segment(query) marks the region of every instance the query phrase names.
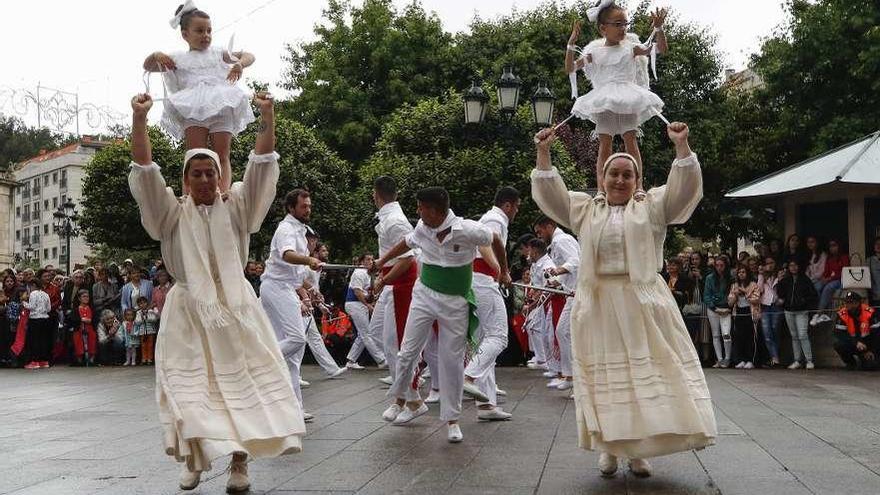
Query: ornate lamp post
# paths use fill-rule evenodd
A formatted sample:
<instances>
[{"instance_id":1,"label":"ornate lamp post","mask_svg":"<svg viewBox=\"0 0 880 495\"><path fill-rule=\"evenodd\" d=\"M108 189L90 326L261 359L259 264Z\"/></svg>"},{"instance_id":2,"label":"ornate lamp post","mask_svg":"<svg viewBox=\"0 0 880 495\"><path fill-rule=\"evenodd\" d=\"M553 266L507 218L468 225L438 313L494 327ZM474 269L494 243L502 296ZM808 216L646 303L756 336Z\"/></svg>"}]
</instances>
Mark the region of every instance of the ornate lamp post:
<instances>
[{"instance_id":1,"label":"ornate lamp post","mask_svg":"<svg viewBox=\"0 0 880 495\"><path fill-rule=\"evenodd\" d=\"M71 243L71 238L79 236L79 228L77 224L79 220L79 215L76 209L76 204L69 199L59 207L53 214L53 229L56 234L66 239L66 272L70 275Z\"/></svg>"},{"instance_id":2,"label":"ornate lamp post","mask_svg":"<svg viewBox=\"0 0 880 495\"><path fill-rule=\"evenodd\" d=\"M545 127L550 126L553 122L553 117L555 102L555 97L551 91L544 82L541 82L531 99L531 103L534 121L537 127Z\"/></svg>"},{"instance_id":3,"label":"ornate lamp post","mask_svg":"<svg viewBox=\"0 0 880 495\"><path fill-rule=\"evenodd\" d=\"M488 105L489 97L482 88L473 81L471 87L464 93L464 102L465 124L477 124L482 123Z\"/></svg>"},{"instance_id":4,"label":"ornate lamp post","mask_svg":"<svg viewBox=\"0 0 880 495\"><path fill-rule=\"evenodd\" d=\"M497 89L500 111L510 120L515 113L519 102L520 91L522 84L521 79L514 74L511 67L504 67L502 76L499 80Z\"/></svg>"}]
</instances>

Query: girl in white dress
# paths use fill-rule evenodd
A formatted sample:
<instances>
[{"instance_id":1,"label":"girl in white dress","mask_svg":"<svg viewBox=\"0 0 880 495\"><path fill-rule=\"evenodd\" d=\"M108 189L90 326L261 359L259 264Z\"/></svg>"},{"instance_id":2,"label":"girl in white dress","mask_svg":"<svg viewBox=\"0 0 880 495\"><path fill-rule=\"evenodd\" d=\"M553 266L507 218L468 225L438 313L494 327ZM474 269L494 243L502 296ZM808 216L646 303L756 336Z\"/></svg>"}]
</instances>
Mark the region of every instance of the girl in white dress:
<instances>
[{"instance_id":1,"label":"girl in white dress","mask_svg":"<svg viewBox=\"0 0 880 495\"><path fill-rule=\"evenodd\" d=\"M602 0L598 5L588 10L589 21L597 23L601 38L592 41L580 52L575 45L582 29L579 21L575 21L566 51L565 66L566 72L573 74L581 68L592 84L593 90L575 100L571 113L579 118L595 122L600 145L597 160L597 177L604 177L603 166L612 151L613 136L619 135L623 136L626 152L636 159L640 167L642 162L637 139L637 132L640 125L662 111L663 101L648 88L648 57L652 50L642 44L636 34L626 32L630 23L627 19L626 11L611 0ZM662 26L668 12L659 9L651 15L653 26L656 31L656 45L659 53L665 53L668 48ZM599 181L596 200L602 202L605 198L604 185ZM635 197L639 201L645 197L640 177ZM576 97L576 83L573 83L573 97ZM574 53L582 53L578 60L574 59Z\"/></svg>"},{"instance_id":2,"label":"girl in white dress","mask_svg":"<svg viewBox=\"0 0 880 495\"><path fill-rule=\"evenodd\" d=\"M229 158L232 137L239 133L255 120L248 95L236 83L241 77L244 68L253 64L256 58L248 52L230 52L211 46L212 36L211 21L208 14L196 8L192 0L180 5L170 23L172 28L180 27L183 40L188 44L188 50L169 54L154 52L147 57L143 65L145 71L162 73L167 92L161 124L170 135L179 140L184 140L186 149L208 148L209 138L214 151L219 155L221 162L221 177L220 190L225 193L231 186L231 168Z\"/></svg>"},{"instance_id":3,"label":"girl in white dress","mask_svg":"<svg viewBox=\"0 0 880 495\"><path fill-rule=\"evenodd\" d=\"M666 131L675 146L676 155L666 184L648 191L643 201L632 201L641 168L635 158L622 152L611 156L604 165L605 176L597 178L607 187L607 202L597 203L588 194L569 190L550 161L550 146L555 136L550 128L538 134L537 168L532 172L532 194L541 211L576 234L583 249L571 322L575 404L580 448L600 451L599 468L606 477L616 473L618 456L628 458L634 475L648 476L652 472L646 458L706 447L714 442L717 429L709 391L698 358L677 305L660 274L667 225L685 223L702 198L702 177L699 162L688 146L688 126L672 122Z\"/></svg>"}]
</instances>

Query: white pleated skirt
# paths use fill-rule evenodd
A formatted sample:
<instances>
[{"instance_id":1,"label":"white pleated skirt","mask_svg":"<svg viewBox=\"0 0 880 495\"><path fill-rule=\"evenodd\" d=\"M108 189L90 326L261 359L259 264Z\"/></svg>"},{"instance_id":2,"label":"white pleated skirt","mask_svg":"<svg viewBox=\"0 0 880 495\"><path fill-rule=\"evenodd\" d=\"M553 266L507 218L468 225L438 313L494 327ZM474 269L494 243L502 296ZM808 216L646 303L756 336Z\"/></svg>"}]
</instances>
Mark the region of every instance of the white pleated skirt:
<instances>
[{"instance_id":1,"label":"white pleated skirt","mask_svg":"<svg viewBox=\"0 0 880 495\"><path fill-rule=\"evenodd\" d=\"M185 463L191 471L208 471L214 459L236 452L244 452L253 458L273 457L301 451L305 428L301 407L292 389L289 372L284 362L269 321L253 294L249 294L247 307L241 318L222 328L208 330L203 327L186 288L178 283L168 294L161 319L161 330L158 335L156 349L156 394L166 453Z\"/></svg>"},{"instance_id":2,"label":"white pleated skirt","mask_svg":"<svg viewBox=\"0 0 880 495\"><path fill-rule=\"evenodd\" d=\"M575 400L580 447L627 458L648 458L705 447L714 443L717 431L712 403L702 369L675 301L659 274L649 290L654 303L641 303L628 276L600 277L592 295L579 289L572 314L572 346Z\"/></svg>"}]
</instances>

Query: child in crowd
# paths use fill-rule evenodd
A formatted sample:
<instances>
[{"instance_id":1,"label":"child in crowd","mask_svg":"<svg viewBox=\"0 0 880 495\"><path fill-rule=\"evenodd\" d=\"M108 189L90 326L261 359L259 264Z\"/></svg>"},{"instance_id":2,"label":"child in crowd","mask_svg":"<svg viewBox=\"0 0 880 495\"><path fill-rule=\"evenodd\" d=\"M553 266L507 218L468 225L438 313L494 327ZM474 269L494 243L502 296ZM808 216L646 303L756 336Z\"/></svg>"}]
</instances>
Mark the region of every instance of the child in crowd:
<instances>
[{"instance_id":1,"label":"child in crowd","mask_svg":"<svg viewBox=\"0 0 880 495\"><path fill-rule=\"evenodd\" d=\"M155 338L158 328L159 320L159 316L156 310L149 307L149 300L145 297L141 296L136 300L137 308L134 320L134 333L140 337L141 341L141 360L142 364L153 364L153 353L155 342Z\"/></svg>"},{"instance_id":2,"label":"child in crowd","mask_svg":"<svg viewBox=\"0 0 880 495\"><path fill-rule=\"evenodd\" d=\"M124 311L123 316L123 321L124 339L126 351L126 359L123 366L135 366L139 347L141 342L140 336L136 334L134 325L136 312L132 307Z\"/></svg>"}]
</instances>

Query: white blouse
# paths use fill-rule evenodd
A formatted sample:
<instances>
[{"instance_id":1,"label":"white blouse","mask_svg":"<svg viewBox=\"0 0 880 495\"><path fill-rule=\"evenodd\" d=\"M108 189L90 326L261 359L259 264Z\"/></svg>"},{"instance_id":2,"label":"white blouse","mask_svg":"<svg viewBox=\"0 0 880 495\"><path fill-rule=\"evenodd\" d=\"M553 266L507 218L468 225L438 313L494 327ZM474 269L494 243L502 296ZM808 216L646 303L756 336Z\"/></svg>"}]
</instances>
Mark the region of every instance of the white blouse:
<instances>
[{"instance_id":1,"label":"white blouse","mask_svg":"<svg viewBox=\"0 0 880 495\"><path fill-rule=\"evenodd\" d=\"M597 273L601 275L622 275L628 273L626 259L624 228L624 216L625 206L609 206L609 217L602 230L598 248Z\"/></svg>"}]
</instances>

